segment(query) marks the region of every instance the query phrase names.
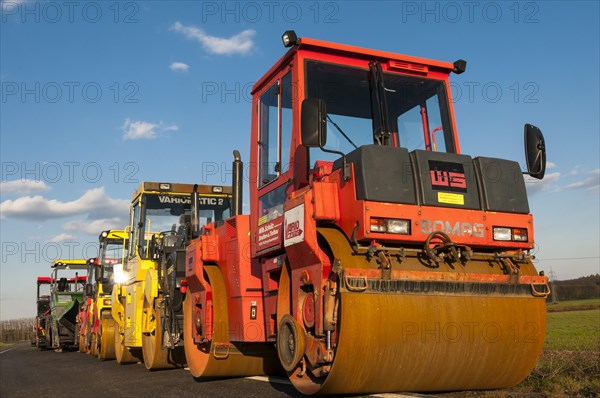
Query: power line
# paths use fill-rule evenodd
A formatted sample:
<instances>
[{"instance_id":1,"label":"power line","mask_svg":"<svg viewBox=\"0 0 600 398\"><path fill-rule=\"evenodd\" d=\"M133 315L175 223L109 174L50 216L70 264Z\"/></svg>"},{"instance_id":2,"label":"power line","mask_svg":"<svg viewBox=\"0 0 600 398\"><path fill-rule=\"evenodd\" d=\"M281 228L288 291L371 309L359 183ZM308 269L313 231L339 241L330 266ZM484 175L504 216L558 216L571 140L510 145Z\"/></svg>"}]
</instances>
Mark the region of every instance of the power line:
<instances>
[{"instance_id":1,"label":"power line","mask_svg":"<svg viewBox=\"0 0 600 398\"><path fill-rule=\"evenodd\" d=\"M600 256L593 256L591 257L581 257L561 258L548 258L550 259L544 258L536 258L536 260L543 261L550 261L569 260L575 260L594 259L600 259Z\"/></svg>"}]
</instances>

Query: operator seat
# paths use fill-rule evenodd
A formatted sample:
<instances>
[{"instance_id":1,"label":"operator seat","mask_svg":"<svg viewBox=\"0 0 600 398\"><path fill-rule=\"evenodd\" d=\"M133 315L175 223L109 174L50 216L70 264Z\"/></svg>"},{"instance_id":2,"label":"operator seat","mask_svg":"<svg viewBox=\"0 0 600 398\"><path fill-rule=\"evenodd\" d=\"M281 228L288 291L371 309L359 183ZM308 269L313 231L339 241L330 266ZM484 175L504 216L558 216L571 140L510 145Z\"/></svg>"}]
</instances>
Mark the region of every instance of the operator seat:
<instances>
[{"instance_id":1,"label":"operator seat","mask_svg":"<svg viewBox=\"0 0 600 398\"><path fill-rule=\"evenodd\" d=\"M185 235L187 230L190 228L191 224L191 214L183 213L185 214L180 215L178 222L177 234L180 235Z\"/></svg>"},{"instance_id":2,"label":"operator seat","mask_svg":"<svg viewBox=\"0 0 600 398\"><path fill-rule=\"evenodd\" d=\"M60 278L58 283L57 290L61 292L64 292L68 290L68 281L66 277L61 277L63 278Z\"/></svg>"}]
</instances>

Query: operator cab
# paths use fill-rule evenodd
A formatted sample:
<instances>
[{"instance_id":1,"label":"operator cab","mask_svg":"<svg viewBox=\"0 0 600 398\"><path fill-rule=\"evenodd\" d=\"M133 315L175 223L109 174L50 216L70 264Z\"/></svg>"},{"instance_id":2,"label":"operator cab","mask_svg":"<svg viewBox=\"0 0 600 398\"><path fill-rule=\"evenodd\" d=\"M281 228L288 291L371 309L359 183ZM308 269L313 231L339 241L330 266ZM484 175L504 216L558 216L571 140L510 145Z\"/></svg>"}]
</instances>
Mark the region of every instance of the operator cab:
<instances>
[{"instance_id":1,"label":"operator cab","mask_svg":"<svg viewBox=\"0 0 600 398\"><path fill-rule=\"evenodd\" d=\"M42 314L47 311L50 307L50 293L51 277L37 277L37 301L36 299L37 306L37 313L38 315Z\"/></svg>"},{"instance_id":2,"label":"operator cab","mask_svg":"<svg viewBox=\"0 0 600 398\"><path fill-rule=\"evenodd\" d=\"M128 239L128 232L120 230L106 230L101 233L99 237L99 246L98 257L89 259L88 262L88 276L86 288L86 295L91 296L95 296L99 294L107 295L111 294L113 285L115 282L115 269L122 271L123 265L127 257ZM101 284L101 290L98 289ZM87 293L89 289L91 294Z\"/></svg>"},{"instance_id":3,"label":"operator cab","mask_svg":"<svg viewBox=\"0 0 600 398\"><path fill-rule=\"evenodd\" d=\"M413 234L410 229L417 226L415 217L406 218L407 227L401 230L409 237L369 234L378 230L365 203L382 203L412 205L414 209L428 207L529 214L529 207L522 173L518 162L484 157L475 158L461 153L453 111L449 78L451 73L463 73L467 62L462 60L451 63L297 37L293 31L284 33L284 44L291 49L253 86L253 108L252 141L258 143L258 149L251 153L251 189L251 216L255 256L283 249L284 207L287 201L314 181L338 182L340 191L340 211L355 218L342 217L338 225L350 236L357 222L361 225L356 237L365 241L373 239L423 241L429 232ZM535 126L525 125L525 136L529 176L542 178L545 170L545 150L543 136ZM341 201L348 191L346 181L353 184L354 201ZM462 219L458 211L449 219L453 226ZM472 224L467 234L479 237ZM380 219L389 217L385 208L381 208Z\"/></svg>"},{"instance_id":4,"label":"operator cab","mask_svg":"<svg viewBox=\"0 0 600 398\"><path fill-rule=\"evenodd\" d=\"M192 227L192 204L191 197L194 185L188 184L179 184L144 182L136 191L133 196L131 212L129 258L139 255L141 259L151 259L150 243L154 237L165 236L179 237L179 239L189 239ZM212 222L220 222L230 216L230 188L218 186L198 186L198 217L200 225L205 225Z\"/></svg>"},{"instance_id":5,"label":"operator cab","mask_svg":"<svg viewBox=\"0 0 600 398\"><path fill-rule=\"evenodd\" d=\"M82 259L78 259L76 260L55 260L51 266L52 272L50 281L51 291L56 292L63 292L70 293L81 292L86 281L87 261Z\"/></svg>"}]
</instances>

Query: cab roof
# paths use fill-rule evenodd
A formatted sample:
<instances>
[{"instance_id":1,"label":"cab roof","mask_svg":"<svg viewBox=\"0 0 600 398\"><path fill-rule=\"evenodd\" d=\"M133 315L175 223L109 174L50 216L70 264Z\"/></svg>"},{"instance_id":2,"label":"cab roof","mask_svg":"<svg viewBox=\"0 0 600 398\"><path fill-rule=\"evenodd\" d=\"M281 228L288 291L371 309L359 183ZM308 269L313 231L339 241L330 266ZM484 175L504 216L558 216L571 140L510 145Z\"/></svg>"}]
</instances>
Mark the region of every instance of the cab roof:
<instances>
[{"instance_id":1,"label":"cab roof","mask_svg":"<svg viewBox=\"0 0 600 398\"><path fill-rule=\"evenodd\" d=\"M455 67L453 63L412 56L367 48L331 42L308 38L298 38L299 44L295 45L285 54L256 82L252 88L252 94L260 88L267 81L299 51L308 51L319 52L325 54L334 54L354 58L361 58L376 59L389 65L394 69L415 71L426 70L431 67L449 73L453 71Z\"/></svg>"},{"instance_id":2,"label":"cab roof","mask_svg":"<svg viewBox=\"0 0 600 398\"><path fill-rule=\"evenodd\" d=\"M129 235L129 233L125 230L119 230L113 229L115 230L108 230L104 231L100 234L99 239L100 241L109 240L127 240Z\"/></svg>"},{"instance_id":3,"label":"cab roof","mask_svg":"<svg viewBox=\"0 0 600 398\"><path fill-rule=\"evenodd\" d=\"M190 194L193 192L194 184L159 182L143 182L133 193L132 199L136 198L143 193L182 194ZM231 196L231 186L209 185L204 185L198 184L197 192L200 194L226 195Z\"/></svg>"},{"instance_id":4,"label":"cab roof","mask_svg":"<svg viewBox=\"0 0 600 398\"><path fill-rule=\"evenodd\" d=\"M71 260L67 259L57 259L52 263L51 267L54 269L60 269L87 270L87 260L83 259L75 259Z\"/></svg>"}]
</instances>

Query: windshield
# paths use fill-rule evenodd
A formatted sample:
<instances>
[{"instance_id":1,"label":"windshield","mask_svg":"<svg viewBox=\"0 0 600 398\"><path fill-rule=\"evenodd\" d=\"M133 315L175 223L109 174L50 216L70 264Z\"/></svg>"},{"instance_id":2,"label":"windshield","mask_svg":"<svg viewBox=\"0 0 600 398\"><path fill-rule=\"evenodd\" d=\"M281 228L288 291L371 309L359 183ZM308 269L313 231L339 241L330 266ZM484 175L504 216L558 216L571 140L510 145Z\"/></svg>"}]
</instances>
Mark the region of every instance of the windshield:
<instances>
[{"instance_id":1,"label":"windshield","mask_svg":"<svg viewBox=\"0 0 600 398\"><path fill-rule=\"evenodd\" d=\"M50 290L50 284L48 283L38 283L38 299L49 300Z\"/></svg>"},{"instance_id":2,"label":"windshield","mask_svg":"<svg viewBox=\"0 0 600 398\"><path fill-rule=\"evenodd\" d=\"M112 239L102 242L101 247L99 262L103 269L102 272L102 278L107 284L113 280L113 270L115 265L123 263L125 255L124 250L126 246L124 240L118 239Z\"/></svg>"},{"instance_id":3,"label":"windshield","mask_svg":"<svg viewBox=\"0 0 600 398\"><path fill-rule=\"evenodd\" d=\"M134 231L138 247L139 255L143 258L148 258L148 244L154 234L171 231L180 235L186 235L186 230L191 224L191 202L190 195L156 194L144 194L142 199L143 209L140 213L139 219L135 220ZM199 196L199 211L200 225L204 225L214 221L221 221L229 216L230 203L227 197ZM137 217L135 209L133 217Z\"/></svg>"},{"instance_id":4,"label":"windshield","mask_svg":"<svg viewBox=\"0 0 600 398\"><path fill-rule=\"evenodd\" d=\"M70 268L61 269L56 267L51 274L52 282L50 289L52 293L59 292L59 293L66 292L83 292L83 288L86 282L86 268L72 267Z\"/></svg>"},{"instance_id":5,"label":"windshield","mask_svg":"<svg viewBox=\"0 0 600 398\"><path fill-rule=\"evenodd\" d=\"M374 94L375 84L372 73L367 69L363 69L313 61L307 61L307 98L319 98L326 101L328 120L326 149L339 151L345 154L360 146L376 143L376 133L380 132L381 119L377 111L388 108L385 117L391 137L390 145L397 145L411 150L418 149L447 152L455 152L455 148L449 114L445 85L444 81L387 72L383 73L383 97L380 102ZM314 147L311 151L311 159L334 160L340 156L324 152ZM386 107L380 104L385 99Z\"/></svg>"}]
</instances>

